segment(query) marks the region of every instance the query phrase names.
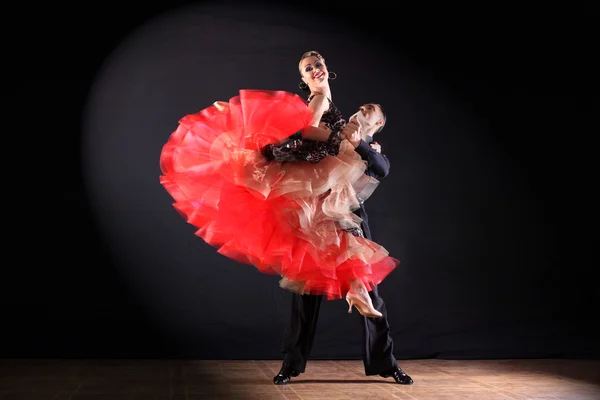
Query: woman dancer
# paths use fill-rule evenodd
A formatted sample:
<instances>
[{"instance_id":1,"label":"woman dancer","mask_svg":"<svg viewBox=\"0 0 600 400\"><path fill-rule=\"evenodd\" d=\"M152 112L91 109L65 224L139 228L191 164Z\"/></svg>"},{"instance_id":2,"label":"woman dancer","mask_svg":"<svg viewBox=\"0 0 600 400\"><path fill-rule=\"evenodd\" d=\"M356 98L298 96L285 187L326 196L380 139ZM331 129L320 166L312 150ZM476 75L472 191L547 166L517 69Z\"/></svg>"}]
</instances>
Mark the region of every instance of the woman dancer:
<instances>
[{"instance_id":1,"label":"woman dancer","mask_svg":"<svg viewBox=\"0 0 600 400\"><path fill-rule=\"evenodd\" d=\"M198 228L196 234L218 249L219 253L238 261L253 265L261 272L282 275L281 286L298 293L326 295L329 300L344 298L363 315L373 317L382 315L373 308L367 291L384 279L399 263L382 247L360 235L360 219L352 212L374 189L378 182L364 174L365 164L339 133L345 122L332 101L328 83L329 75L321 55L312 54L302 58L300 65L304 81L311 92L308 104L297 95L282 91L242 90L227 103L218 102L198 113L184 117L165 145L161 154L162 184L175 200L174 206L188 222ZM327 129L317 128L321 120ZM301 131L300 135L289 137L292 133Z\"/></svg>"}]
</instances>

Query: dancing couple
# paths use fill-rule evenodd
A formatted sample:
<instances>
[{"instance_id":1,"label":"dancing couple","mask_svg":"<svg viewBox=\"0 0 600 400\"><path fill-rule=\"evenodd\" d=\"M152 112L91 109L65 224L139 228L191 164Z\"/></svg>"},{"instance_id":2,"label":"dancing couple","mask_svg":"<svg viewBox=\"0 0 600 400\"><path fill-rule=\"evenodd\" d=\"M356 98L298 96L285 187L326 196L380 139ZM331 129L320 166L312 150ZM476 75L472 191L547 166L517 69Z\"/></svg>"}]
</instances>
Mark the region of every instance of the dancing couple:
<instances>
[{"instance_id":1,"label":"dancing couple","mask_svg":"<svg viewBox=\"0 0 600 400\"><path fill-rule=\"evenodd\" d=\"M333 300L343 298L363 316L365 329L364 361L366 374L393 378L400 384L411 384L412 380L396 363L385 306L376 288L399 263L385 248L372 240L364 204L389 170L389 161L372 137L385 126L386 115L380 104L366 103L347 122L333 102L330 80L335 74L329 72L324 59L318 52L310 51L302 56L298 66L302 80L300 88L308 92L307 100L287 91L242 90L228 102L217 102L200 112L185 116L162 149L160 182L175 200L173 205L188 222L197 228L196 234L228 258L255 266L261 273L281 275L280 285L293 293L291 319L285 333L284 358L281 370L274 378L275 384L286 384L304 371L313 341L320 305L323 297Z\"/></svg>"}]
</instances>

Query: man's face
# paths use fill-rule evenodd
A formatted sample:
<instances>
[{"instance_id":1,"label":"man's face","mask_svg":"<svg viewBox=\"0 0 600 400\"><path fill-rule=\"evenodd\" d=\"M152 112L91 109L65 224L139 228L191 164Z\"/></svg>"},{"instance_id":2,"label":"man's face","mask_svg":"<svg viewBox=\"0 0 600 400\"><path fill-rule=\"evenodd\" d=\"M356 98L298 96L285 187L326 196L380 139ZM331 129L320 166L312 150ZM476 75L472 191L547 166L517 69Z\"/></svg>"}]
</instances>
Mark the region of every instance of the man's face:
<instances>
[{"instance_id":1,"label":"man's face","mask_svg":"<svg viewBox=\"0 0 600 400\"><path fill-rule=\"evenodd\" d=\"M381 124L380 121L383 122L383 114L379 106L375 104L370 103L361 106L357 114L358 119L365 130L370 130L377 126L378 128Z\"/></svg>"}]
</instances>

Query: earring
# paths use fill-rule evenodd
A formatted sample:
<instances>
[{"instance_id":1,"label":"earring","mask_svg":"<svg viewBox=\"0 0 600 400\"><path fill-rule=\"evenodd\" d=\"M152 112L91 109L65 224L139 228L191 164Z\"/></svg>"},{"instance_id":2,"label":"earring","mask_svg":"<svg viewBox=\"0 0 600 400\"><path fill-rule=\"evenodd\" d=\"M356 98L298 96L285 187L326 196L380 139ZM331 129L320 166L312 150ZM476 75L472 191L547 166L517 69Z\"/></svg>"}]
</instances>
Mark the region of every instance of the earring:
<instances>
[{"instance_id":1,"label":"earring","mask_svg":"<svg viewBox=\"0 0 600 400\"><path fill-rule=\"evenodd\" d=\"M329 78L327 79L331 80L335 80L337 78L337 74L335 72L331 71L329 73Z\"/></svg>"},{"instance_id":2,"label":"earring","mask_svg":"<svg viewBox=\"0 0 600 400\"><path fill-rule=\"evenodd\" d=\"M298 84L298 88L301 90L305 90L309 87L308 86L304 81L302 81Z\"/></svg>"}]
</instances>

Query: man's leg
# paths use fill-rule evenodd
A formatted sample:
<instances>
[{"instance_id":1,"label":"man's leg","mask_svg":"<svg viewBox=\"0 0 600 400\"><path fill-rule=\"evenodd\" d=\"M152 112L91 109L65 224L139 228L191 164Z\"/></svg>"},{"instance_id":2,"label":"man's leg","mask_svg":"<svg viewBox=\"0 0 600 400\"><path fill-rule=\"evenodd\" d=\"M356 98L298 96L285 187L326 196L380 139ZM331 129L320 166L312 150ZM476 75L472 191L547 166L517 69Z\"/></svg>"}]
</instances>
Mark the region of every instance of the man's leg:
<instances>
[{"instance_id":1,"label":"man's leg","mask_svg":"<svg viewBox=\"0 0 600 400\"><path fill-rule=\"evenodd\" d=\"M396 364L396 360L393 354L394 347L392 339L390 335L390 328L387 317L387 313L384 301L378 294L378 289L376 286L369 294L373 303L374 308L384 316L377 318L373 318L363 317L364 325L364 363L366 375L376 375L389 370Z\"/></svg>"},{"instance_id":2,"label":"man's leg","mask_svg":"<svg viewBox=\"0 0 600 400\"><path fill-rule=\"evenodd\" d=\"M283 349L284 359L282 367L279 373L274 377L274 383L279 384L284 384L289 383L290 378L304 372L306 365L313 343L318 319L322 296L310 295L301 295L292 293L292 306L290 319L285 331Z\"/></svg>"},{"instance_id":3,"label":"man's leg","mask_svg":"<svg viewBox=\"0 0 600 400\"><path fill-rule=\"evenodd\" d=\"M393 341L390 334L390 328L387 317L387 312L385 304L378 292L378 288L376 286L369 294L373 303L374 308L384 316L377 318L373 318L363 317L364 325L364 356L363 360L365 368L365 375L379 375L385 377L393 377L398 383L407 384L413 384L412 380L398 365L393 353L394 348Z\"/></svg>"}]
</instances>

